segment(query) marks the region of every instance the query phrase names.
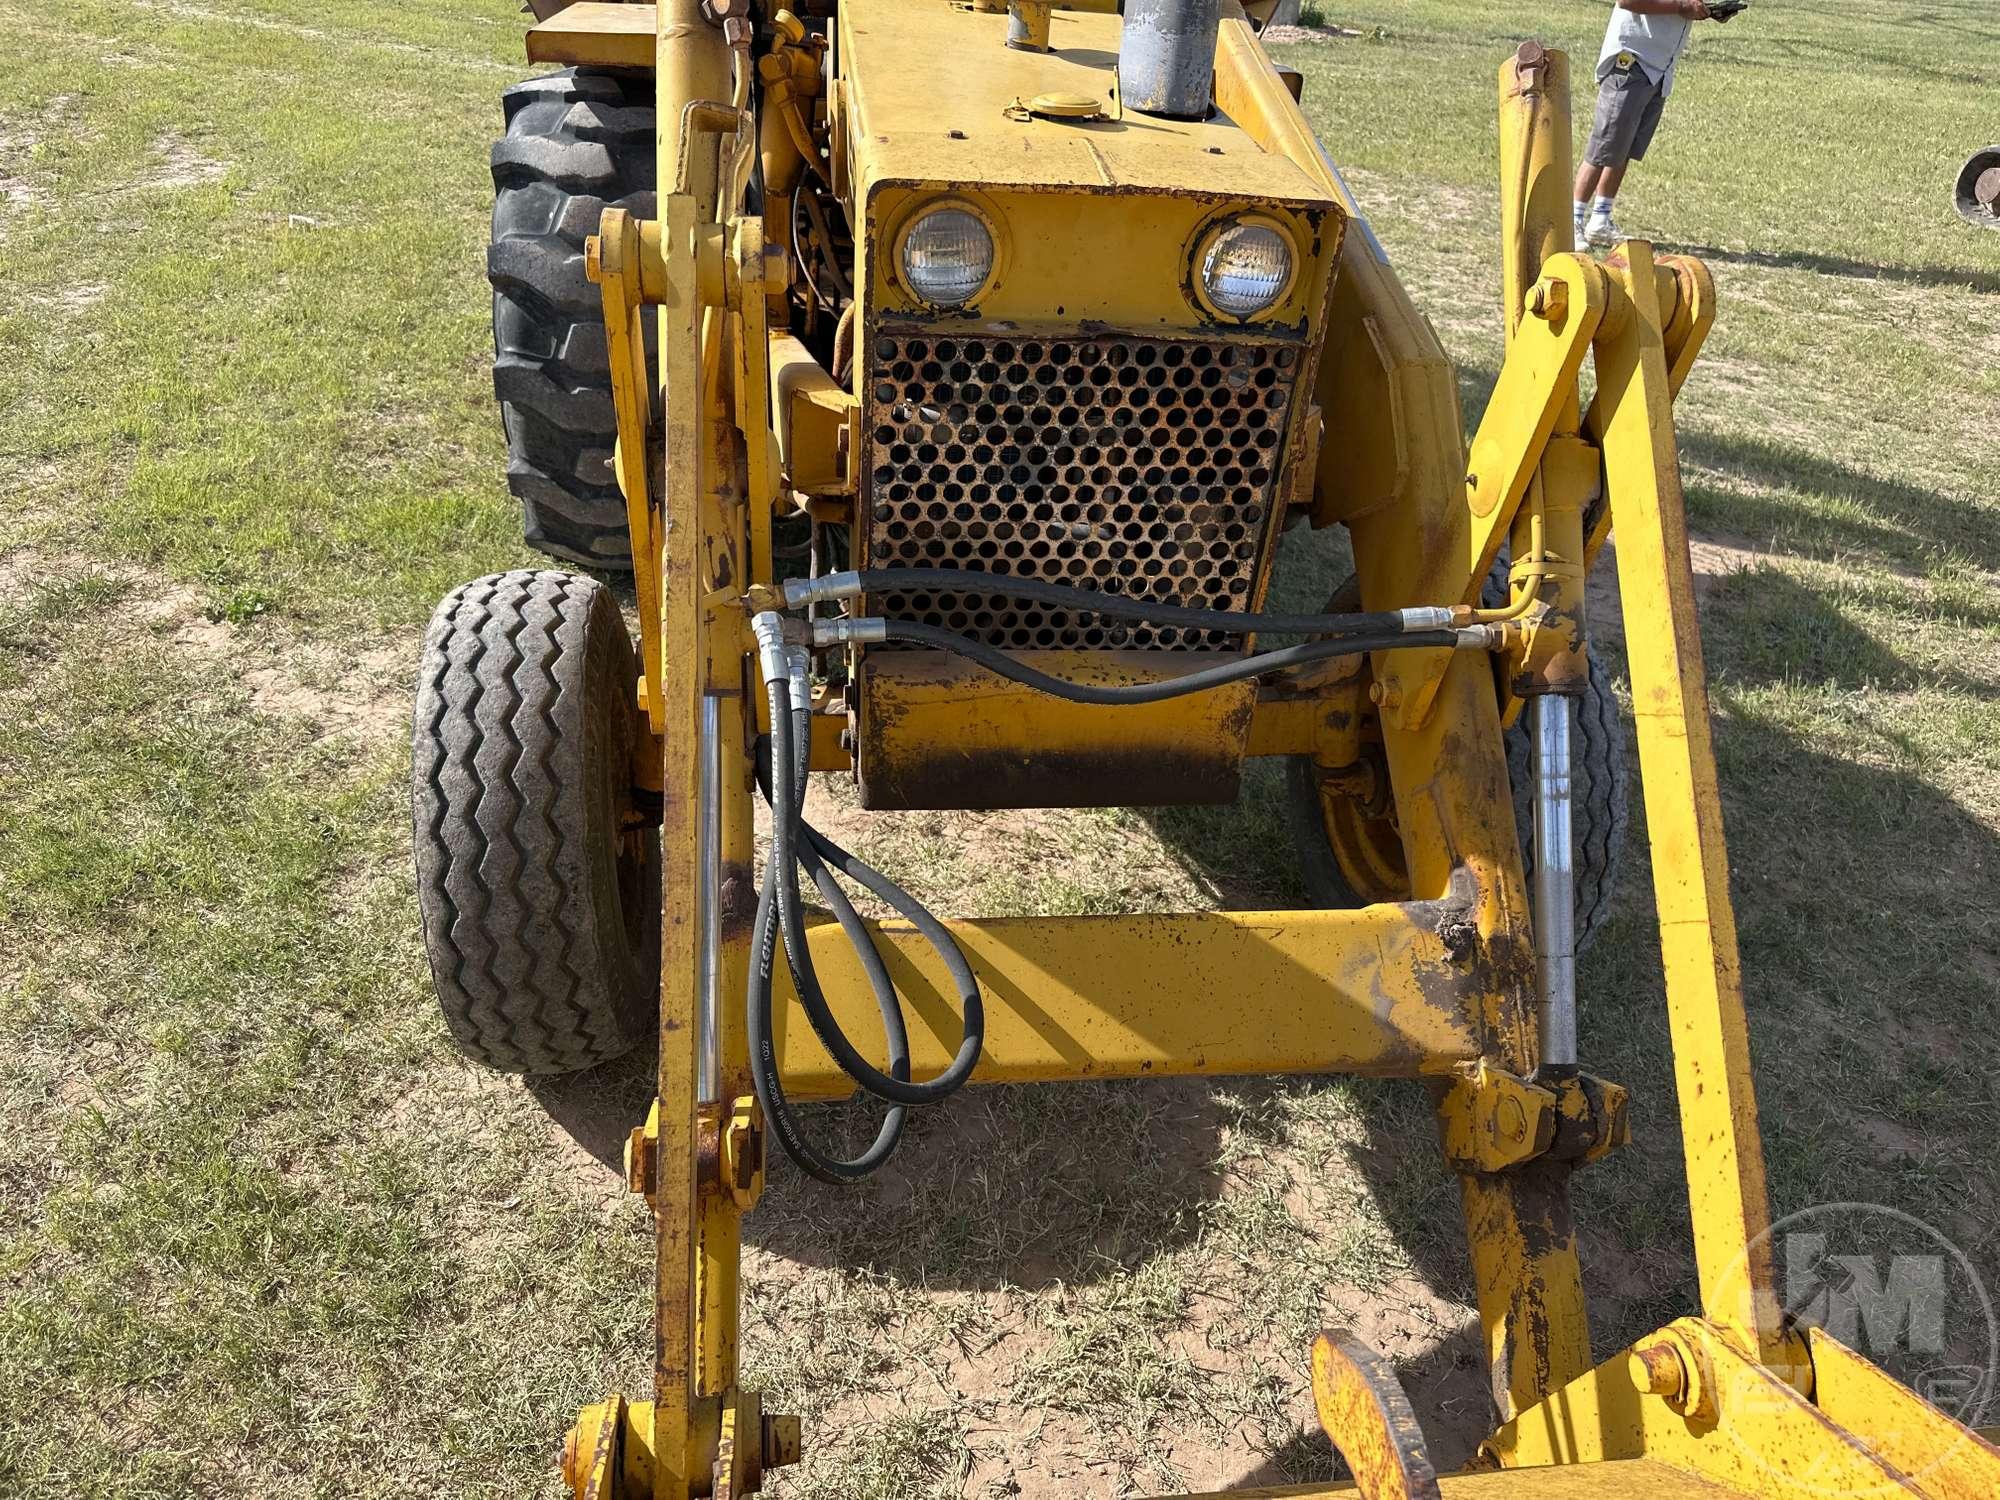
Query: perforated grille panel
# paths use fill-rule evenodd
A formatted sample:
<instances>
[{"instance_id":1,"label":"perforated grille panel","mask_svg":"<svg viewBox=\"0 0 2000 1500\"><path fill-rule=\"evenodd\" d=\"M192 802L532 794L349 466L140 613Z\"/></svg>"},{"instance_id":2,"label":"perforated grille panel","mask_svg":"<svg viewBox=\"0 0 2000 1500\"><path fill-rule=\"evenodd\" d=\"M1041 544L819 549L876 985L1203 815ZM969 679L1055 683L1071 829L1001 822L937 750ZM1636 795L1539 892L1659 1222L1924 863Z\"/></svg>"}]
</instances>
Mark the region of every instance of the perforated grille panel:
<instances>
[{"instance_id":1,"label":"perforated grille panel","mask_svg":"<svg viewBox=\"0 0 2000 1500\"><path fill-rule=\"evenodd\" d=\"M885 331L874 340L868 410L866 565L958 567L1031 577L1195 607L1248 608L1270 515L1299 354L1292 346L1103 335L1055 339L968 337L928 331ZM1238 649L1240 638L1096 616L986 596L910 593L869 600L874 613L919 619L1011 649Z\"/></svg>"}]
</instances>

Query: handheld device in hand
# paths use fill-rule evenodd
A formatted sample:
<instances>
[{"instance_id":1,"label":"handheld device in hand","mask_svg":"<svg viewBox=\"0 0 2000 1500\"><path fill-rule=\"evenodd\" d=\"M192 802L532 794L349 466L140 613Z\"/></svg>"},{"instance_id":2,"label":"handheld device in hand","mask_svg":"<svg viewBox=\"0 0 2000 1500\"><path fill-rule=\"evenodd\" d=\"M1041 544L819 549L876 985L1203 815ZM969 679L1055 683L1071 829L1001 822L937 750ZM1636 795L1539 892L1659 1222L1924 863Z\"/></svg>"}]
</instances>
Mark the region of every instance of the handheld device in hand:
<instances>
[{"instance_id":1,"label":"handheld device in hand","mask_svg":"<svg viewBox=\"0 0 2000 1500\"><path fill-rule=\"evenodd\" d=\"M1710 18L1724 23L1747 8L1749 0L1710 0L1707 9Z\"/></svg>"}]
</instances>

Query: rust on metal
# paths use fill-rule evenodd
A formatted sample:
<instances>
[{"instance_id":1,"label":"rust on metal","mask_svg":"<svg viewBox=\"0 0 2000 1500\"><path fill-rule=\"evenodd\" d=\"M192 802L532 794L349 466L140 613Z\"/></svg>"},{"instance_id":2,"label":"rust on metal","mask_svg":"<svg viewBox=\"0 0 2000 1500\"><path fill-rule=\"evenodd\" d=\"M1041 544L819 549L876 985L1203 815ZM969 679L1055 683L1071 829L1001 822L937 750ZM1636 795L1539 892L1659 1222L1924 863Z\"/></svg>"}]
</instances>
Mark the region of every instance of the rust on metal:
<instances>
[{"instance_id":1,"label":"rust on metal","mask_svg":"<svg viewBox=\"0 0 2000 1500\"><path fill-rule=\"evenodd\" d=\"M1547 1152L1556 1139L1558 1102L1556 1094L1481 1061L1461 1068L1436 1107L1445 1161L1454 1171L1495 1173Z\"/></svg>"},{"instance_id":2,"label":"rust on metal","mask_svg":"<svg viewBox=\"0 0 2000 1500\"><path fill-rule=\"evenodd\" d=\"M986 337L890 324L874 336L864 417L866 439L864 557L870 567L963 566L1184 605L1233 610L1253 608L1258 567L1269 530L1301 351L1293 343L1242 339L1105 336ZM1243 650L1244 638L1096 615L995 596L910 593L869 600L869 612L922 620L1007 649Z\"/></svg>"},{"instance_id":3,"label":"rust on metal","mask_svg":"<svg viewBox=\"0 0 2000 1500\"><path fill-rule=\"evenodd\" d=\"M753 923L757 900L755 873L748 864L738 861L724 861L719 889L723 936L728 940L746 934Z\"/></svg>"},{"instance_id":4,"label":"rust on metal","mask_svg":"<svg viewBox=\"0 0 2000 1500\"><path fill-rule=\"evenodd\" d=\"M1256 687L1248 681L1159 703L1112 708L1075 704L1006 680L976 664L938 652L875 649L862 660L856 772L864 808L886 809L1219 804L1235 800L1256 702ZM1051 675L1098 685L1157 681L1214 664L1216 654L1155 648L1144 650L1015 652L1019 659Z\"/></svg>"}]
</instances>

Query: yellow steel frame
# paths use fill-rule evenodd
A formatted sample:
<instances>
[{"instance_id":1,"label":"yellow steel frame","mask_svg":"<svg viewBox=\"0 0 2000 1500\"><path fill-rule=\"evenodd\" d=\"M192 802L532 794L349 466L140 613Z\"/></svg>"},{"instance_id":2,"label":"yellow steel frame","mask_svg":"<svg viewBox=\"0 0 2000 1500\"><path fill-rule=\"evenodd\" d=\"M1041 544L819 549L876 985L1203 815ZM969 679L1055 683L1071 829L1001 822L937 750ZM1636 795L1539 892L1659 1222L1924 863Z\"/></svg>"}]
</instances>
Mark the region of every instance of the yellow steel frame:
<instances>
[{"instance_id":1,"label":"yellow steel frame","mask_svg":"<svg viewBox=\"0 0 2000 1500\"><path fill-rule=\"evenodd\" d=\"M1623 1091L1586 1077L1539 1077L1531 941L1500 736L1503 712L1487 662L1463 653L1388 651L1371 672L1407 863L1410 900L1356 910L954 922L988 997L984 1082L1181 1073L1349 1071L1436 1079L1445 1156L1459 1176L1501 1427L1483 1450L1494 1466L1604 1462L1561 1493L1620 1494L1697 1485L1803 1495L1808 1471L1865 1477L1889 1493L2000 1493L2000 1456L1836 1345L1783 1324L1760 1247L1769 1224L1670 405L1715 308L1707 272L1634 243L1603 265L1570 253L1567 73L1561 54L1525 50L1501 71L1509 354L1464 465L1451 370L1236 6L1227 4L1218 56L1217 98L1233 121L1344 204L1352 221L1326 311L1318 520L1350 527L1366 607L1476 601L1481 576L1504 537L1515 538L1510 681L1524 691L1573 687L1584 561L1615 524L1701 1288L1701 1312L1593 1368L1568 1197L1568 1174L1624 1138ZM660 748L664 903L658 1102L628 1150L628 1178L657 1218L657 1343L652 1399L589 1407L572 1433L564 1468L577 1495L735 1496L798 1453L797 1422L765 1414L737 1378L739 1224L762 1186L763 1125L751 1095L738 997L747 978L753 740L759 726L743 591L771 580L770 519L800 473L837 495L844 465L827 447L850 422L851 403L767 317L789 273L761 218L736 213L729 187L756 140L743 70L698 0L664 0L655 13L662 195L657 223L608 212L589 264L604 293L644 641L641 695ZM1352 1347L1330 1342L1315 1358L1323 1419L1370 1494L1481 1492L1489 1480L1436 1480ZM1330 671L1305 700L1262 699L1246 739L1253 753L1352 752L1352 732L1327 729L1329 702L1358 718L1361 675ZM877 933L911 1011L915 1068L942 1068L957 1030L933 956L902 923ZM806 1098L843 1090L831 1061L782 1004L777 1043L787 1085ZM854 1036L873 1033L855 962L829 928L812 937L822 980ZM702 1094L702 889L720 906L715 1087ZM659 316L659 386L646 389L640 317ZM719 805L712 869L696 858L703 797ZM1587 355L1597 364L1597 399L1579 412L1576 376ZM1582 516L1601 483L1606 518L1586 537ZM815 736L815 766L845 763L832 741ZM1785 1483L1746 1468L1781 1451ZM1178 964L1180 989L1162 994L1156 960Z\"/></svg>"}]
</instances>

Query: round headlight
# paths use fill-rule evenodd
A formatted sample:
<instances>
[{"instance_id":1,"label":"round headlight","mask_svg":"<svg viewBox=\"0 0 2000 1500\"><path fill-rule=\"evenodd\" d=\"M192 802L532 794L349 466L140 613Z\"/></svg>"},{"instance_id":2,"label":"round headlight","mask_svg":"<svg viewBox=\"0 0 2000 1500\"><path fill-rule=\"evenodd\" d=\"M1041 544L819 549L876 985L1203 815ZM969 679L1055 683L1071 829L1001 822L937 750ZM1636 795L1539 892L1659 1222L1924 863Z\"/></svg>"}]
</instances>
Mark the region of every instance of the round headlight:
<instances>
[{"instance_id":1,"label":"round headlight","mask_svg":"<svg viewBox=\"0 0 2000 1500\"><path fill-rule=\"evenodd\" d=\"M1292 250L1284 234L1265 224L1240 222L1223 227L1208 239L1200 269L1202 287L1215 309L1229 316L1245 318L1274 304L1283 295L1292 275Z\"/></svg>"},{"instance_id":2,"label":"round headlight","mask_svg":"<svg viewBox=\"0 0 2000 1500\"><path fill-rule=\"evenodd\" d=\"M924 302L941 307L965 304L986 284L994 264L994 241L980 216L963 208L945 207L921 215L904 235L901 251L901 267L907 286Z\"/></svg>"}]
</instances>

